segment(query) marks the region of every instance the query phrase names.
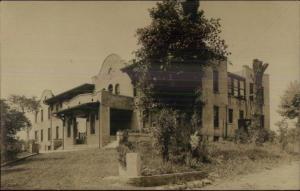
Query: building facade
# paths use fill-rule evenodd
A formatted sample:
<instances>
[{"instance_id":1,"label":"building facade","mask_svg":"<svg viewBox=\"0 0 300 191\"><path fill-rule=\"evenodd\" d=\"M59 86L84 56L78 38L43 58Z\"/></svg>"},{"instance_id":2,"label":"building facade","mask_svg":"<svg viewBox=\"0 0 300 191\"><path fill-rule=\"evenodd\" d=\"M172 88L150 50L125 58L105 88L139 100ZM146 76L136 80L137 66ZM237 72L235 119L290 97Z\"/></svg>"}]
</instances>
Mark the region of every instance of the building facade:
<instances>
[{"instance_id":1,"label":"building facade","mask_svg":"<svg viewBox=\"0 0 300 191\"><path fill-rule=\"evenodd\" d=\"M41 109L36 115L32 130L32 137L40 146L41 151L73 148L79 145L102 148L111 142L116 139L116 132L125 129L142 129L145 125L152 126L151 122L144 122L141 117L141 112L138 108L134 107L134 102L138 97L134 85L134 81L125 68L131 67L116 54L111 54L104 61L98 74L92 77L92 83L86 83L54 96L50 90L45 90L41 97ZM201 133L211 139L216 140L220 138L233 137L235 131L238 127L238 119L250 118L253 107L254 90L253 81L253 72L248 66L244 66L242 71L235 73L231 73L227 71L227 64L225 60L216 67L206 68L200 81L193 76L194 82L201 84L204 102L201 115L202 121ZM264 92L264 126L268 129L270 125L269 108L269 77L266 73L263 78ZM184 87L190 83L185 82L186 85L172 82L176 80L176 75L170 75L169 79L174 89L178 89L176 86ZM159 75L154 78L161 79L166 81L164 76L159 77ZM164 84L162 80L157 84ZM189 78L193 75L188 74Z\"/></svg>"}]
</instances>

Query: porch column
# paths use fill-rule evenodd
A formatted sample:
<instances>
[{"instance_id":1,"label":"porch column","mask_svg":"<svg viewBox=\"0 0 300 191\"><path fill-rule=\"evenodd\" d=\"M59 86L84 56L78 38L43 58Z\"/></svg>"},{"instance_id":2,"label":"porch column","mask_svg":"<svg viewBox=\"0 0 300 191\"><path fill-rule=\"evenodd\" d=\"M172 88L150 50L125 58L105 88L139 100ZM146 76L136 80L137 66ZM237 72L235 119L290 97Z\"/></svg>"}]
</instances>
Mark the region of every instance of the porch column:
<instances>
[{"instance_id":1,"label":"porch column","mask_svg":"<svg viewBox=\"0 0 300 191\"><path fill-rule=\"evenodd\" d=\"M99 120L100 122L100 148L105 146L105 145L109 143L110 133L110 107L106 106L102 104L100 104Z\"/></svg>"}]
</instances>

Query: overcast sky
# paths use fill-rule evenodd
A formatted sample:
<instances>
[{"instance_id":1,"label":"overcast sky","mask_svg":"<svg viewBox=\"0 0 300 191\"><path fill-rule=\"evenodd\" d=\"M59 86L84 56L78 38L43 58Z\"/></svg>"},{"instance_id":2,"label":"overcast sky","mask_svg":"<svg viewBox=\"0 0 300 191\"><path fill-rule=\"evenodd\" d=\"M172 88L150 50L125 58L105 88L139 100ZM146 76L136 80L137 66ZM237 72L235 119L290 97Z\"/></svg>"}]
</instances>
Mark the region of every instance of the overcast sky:
<instances>
[{"instance_id":1,"label":"overcast sky","mask_svg":"<svg viewBox=\"0 0 300 191\"><path fill-rule=\"evenodd\" d=\"M44 89L50 89L56 94L86 82L90 84L92 76L97 74L105 57L112 53L116 53L126 60L133 58L132 52L137 48L135 34L136 29L147 25L150 21L147 9L154 6L155 2L144 1L114 2L93 1L87 2L72 2L68 1L60 2L49 1L45 2L14 2L1 2L1 97L5 98L11 94L23 94L27 96L40 96ZM242 1L238 2L216 1L205 1L200 3L200 7L205 11L207 17L221 18L222 30L222 36L226 41L232 54L229 59L234 64L229 67L229 71L236 71L241 70L243 64L251 65L253 59L258 58L270 64L266 72L270 74L271 113L271 129L279 117L276 112L280 96L290 82L300 78L299 30L300 6L299 2L280 2L276 1L258 2Z\"/></svg>"}]
</instances>

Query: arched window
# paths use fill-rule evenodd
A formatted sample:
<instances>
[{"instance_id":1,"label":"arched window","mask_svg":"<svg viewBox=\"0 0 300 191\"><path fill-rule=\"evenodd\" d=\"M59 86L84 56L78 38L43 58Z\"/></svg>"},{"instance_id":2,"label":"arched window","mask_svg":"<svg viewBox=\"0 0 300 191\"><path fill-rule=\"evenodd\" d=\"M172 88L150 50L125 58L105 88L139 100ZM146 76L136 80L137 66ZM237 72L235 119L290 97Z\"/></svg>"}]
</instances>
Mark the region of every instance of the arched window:
<instances>
[{"instance_id":1,"label":"arched window","mask_svg":"<svg viewBox=\"0 0 300 191\"><path fill-rule=\"evenodd\" d=\"M113 93L113 85L111 83L108 87L108 91L111 93Z\"/></svg>"},{"instance_id":2,"label":"arched window","mask_svg":"<svg viewBox=\"0 0 300 191\"><path fill-rule=\"evenodd\" d=\"M120 86L121 85L117 84L115 86L115 94L118 95L120 94Z\"/></svg>"}]
</instances>

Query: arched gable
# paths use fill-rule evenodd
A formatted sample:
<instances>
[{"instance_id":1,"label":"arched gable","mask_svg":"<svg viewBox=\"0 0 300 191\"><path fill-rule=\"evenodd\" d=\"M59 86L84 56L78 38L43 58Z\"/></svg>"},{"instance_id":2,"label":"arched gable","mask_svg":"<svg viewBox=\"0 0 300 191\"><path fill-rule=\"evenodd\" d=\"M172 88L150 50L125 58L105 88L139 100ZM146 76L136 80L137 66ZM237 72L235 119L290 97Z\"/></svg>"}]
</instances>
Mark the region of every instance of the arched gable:
<instances>
[{"instance_id":1,"label":"arched gable","mask_svg":"<svg viewBox=\"0 0 300 191\"><path fill-rule=\"evenodd\" d=\"M97 75L92 78L96 91L99 91L103 89L108 90L108 88L111 84L113 87L113 92L115 95L115 91L116 87L114 86L118 86L117 89L120 90L120 95L131 96L132 98L133 94L133 90L130 78L129 77L126 73L125 73L120 70L126 66L127 66L126 61L122 59L119 55L115 54L110 54L105 58Z\"/></svg>"},{"instance_id":2,"label":"arched gable","mask_svg":"<svg viewBox=\"0 0 300 191\"><path fill-rule=\"evenodd\" d=\"M44 102L44 100L48 99L54 96L54 95L51 90L46 89L46 90L43 91L40 98L40 103L43 104Z\"/></svg>"}]
</instances>

